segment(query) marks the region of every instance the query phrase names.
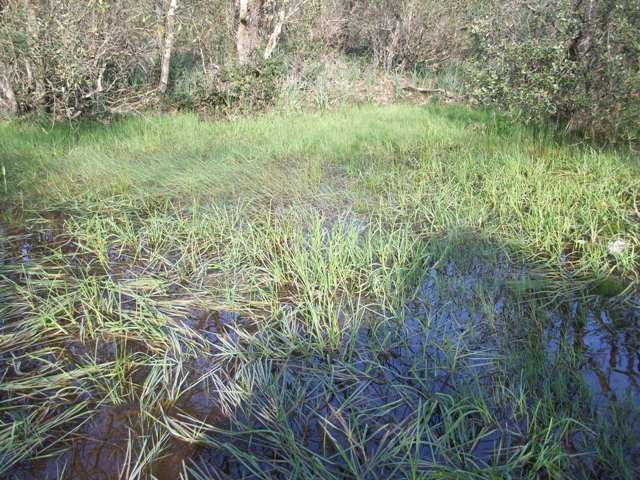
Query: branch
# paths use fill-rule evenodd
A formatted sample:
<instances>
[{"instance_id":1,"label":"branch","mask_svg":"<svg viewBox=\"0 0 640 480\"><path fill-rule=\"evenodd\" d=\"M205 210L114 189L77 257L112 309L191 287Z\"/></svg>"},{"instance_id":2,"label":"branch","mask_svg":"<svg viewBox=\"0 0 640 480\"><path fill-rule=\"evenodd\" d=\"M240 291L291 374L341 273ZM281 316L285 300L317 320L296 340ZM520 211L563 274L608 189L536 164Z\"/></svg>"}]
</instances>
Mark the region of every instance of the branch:
<instances>
[{"instance_id":1,"label":"branch","mask_svg":"<svg viewBox=\"0 0 640 480\"><path fill-rule=\"evenodd\" d=\"M457 100L461 98L460 96L442 89L423 88L412 86L405 86L401 90L414 92L427 95L440 95L446 98L453 99Z\"/></svg>"}]
</instances>

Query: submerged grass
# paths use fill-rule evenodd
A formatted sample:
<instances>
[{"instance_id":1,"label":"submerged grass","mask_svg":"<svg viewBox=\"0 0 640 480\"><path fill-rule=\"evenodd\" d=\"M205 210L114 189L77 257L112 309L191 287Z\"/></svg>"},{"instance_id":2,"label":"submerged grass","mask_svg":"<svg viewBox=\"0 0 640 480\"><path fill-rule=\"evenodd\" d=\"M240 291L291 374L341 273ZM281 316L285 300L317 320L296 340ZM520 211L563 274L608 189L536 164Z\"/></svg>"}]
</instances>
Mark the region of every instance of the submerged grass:
<instances>
[{"instance_id":1,"label":"submerged grass","mask_svg":"<svg viewBox=\"0 0 640 480\"><path fill-rule=\"evenodd\" d=\"M638 368L633 347L638 345L637 313L640 166L630 153L563 144L548 134L510 125L492 114L455 107L400 106L348 108L331 113L274 115L213 125L190 115L120 120L108 127L87 124L49 129L18 123L0 125L0 155L5 172L1 274L0 473L11 478L320 478L634 478L638 473ZM617 363L605 372L586 347L596 313L604 332L624 332ZM586 370L607 381L595 389Z\"/></svg>"}]
</instances>

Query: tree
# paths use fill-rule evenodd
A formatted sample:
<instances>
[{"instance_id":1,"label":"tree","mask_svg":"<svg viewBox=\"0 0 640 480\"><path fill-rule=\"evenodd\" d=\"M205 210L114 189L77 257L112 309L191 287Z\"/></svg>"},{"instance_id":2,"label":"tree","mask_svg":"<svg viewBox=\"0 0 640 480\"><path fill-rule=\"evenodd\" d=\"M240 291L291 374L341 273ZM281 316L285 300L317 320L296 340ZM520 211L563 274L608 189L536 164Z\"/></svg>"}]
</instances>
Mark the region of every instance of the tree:
<instances>
[{"instance_id":1,"label":"tree","mask_svg":"<svg viewBox=\"0 0 640 480\"><path fill-rule=\"evenodd\" d=\"M249 63L252 55L259 43L259 28L263 10L264 0L239 0L238 5L238 24L236 41L236 45L238 57L238 62L242 65Z\"/></svg>"},{"instance_id":2,"label":"tree","mask_svg":"<svg viewBox=\"0 0 640 480\"><path fill-rule=\"evenodd\" d=\"M161 93L165 93L167 89L169 76L172 51L175 40L175 33L174 29L175 21L175 17L177 6L177 0L171 0L169 6L166 16L165 27L164 45L162 53L160 82L159 85L159 90Z\"/></svg>"},{"instance_id":3,"label":"tree","mask_svg":"<svg viewBox=\"0 0 640 480\"><path fill-rule=\"evenodd\" d=\"M13 115L18 115L18 106L14 90L8 76L8 70L5 65L0 63L0 100L6 111Z\"/></svg>"},{"instance_id":4,"label":"tree","mask_svg":"<svg viewBox=\"0 0 640 480\"><path fill-rule=\"evenodd\" d=\"M288 0L284 0L282 4L279 8L276 6L277 11L276 18L271 35L269 37L264 53L263 57L265 60L270 58L276 48L284 26L302 7L308 0L299 0L296 2L292 2Z\"/></svg>"}]
</instances>

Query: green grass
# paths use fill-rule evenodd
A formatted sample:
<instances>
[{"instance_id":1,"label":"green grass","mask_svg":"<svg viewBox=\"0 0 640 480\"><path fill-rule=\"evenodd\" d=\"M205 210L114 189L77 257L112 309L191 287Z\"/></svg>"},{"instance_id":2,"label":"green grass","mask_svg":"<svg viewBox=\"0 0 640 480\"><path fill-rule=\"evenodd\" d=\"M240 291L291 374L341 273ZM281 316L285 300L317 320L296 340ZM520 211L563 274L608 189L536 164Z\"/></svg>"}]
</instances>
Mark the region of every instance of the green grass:
<instances>
[{"instance_id":1,"label":"green grass","mask_svg":"<svg viewBox=\"0 0 640 480\"><path fill-rule=\"evenodd\" d=\"M216 478L217 473L258 478L634 478L636 474L638 400L608 402L604 412L596 409L584 375L585 355L572 340L595 310L607 308L616 328L637 332L624 313L636 300L638 280L640 165L630 153L562 143L550 133L511 125L491 113L452 106L350 107L331 112L271 115L222 123L206 123L190 115L122 119L107 127L95 124L47 127L31 123L0 124L0 161L4 170L1 221L4 225L1 300L0 473L18 478L28 475L31 460L47 457L72 476L96 456L87 437L112 445L108 463L91 466L95 479L123 473L128 478ZM557 348L550 352L548 336L557 315L565 319ZM622 252L610 253L610 242L624 241ZM569 313L576 298L580 302L575 316Z\"/></svg>"},{"instance_id":2,"label":"green grass","mask_svg":"<svg viewBox=\"0 0 640 480\"><path fill-rule=\"evenodd\" d=\"M330 114L296 114L213 124L199 121L194 115L120 121L108 128L86 124L75 129L56 127L49 132L36 125L3 124L0 143L9 197L6 206L19 205L29 210L89 211L171 201L233 202L239 200L287 204L300 199L328 210L349 207L357 214L377 212L404 221L415 221L426 236L456 227L473 228L557 266L560 255L566 255L567 267L589 276L619 275L637 281L639 166L631 154L560 145L547 134L535 134L484 114L457 107L430 109L397 105L380 110L374 107L344 109ZM627 243L623 253L610 255L607 244L619 238Z\"/></svg>"}]
</instances>

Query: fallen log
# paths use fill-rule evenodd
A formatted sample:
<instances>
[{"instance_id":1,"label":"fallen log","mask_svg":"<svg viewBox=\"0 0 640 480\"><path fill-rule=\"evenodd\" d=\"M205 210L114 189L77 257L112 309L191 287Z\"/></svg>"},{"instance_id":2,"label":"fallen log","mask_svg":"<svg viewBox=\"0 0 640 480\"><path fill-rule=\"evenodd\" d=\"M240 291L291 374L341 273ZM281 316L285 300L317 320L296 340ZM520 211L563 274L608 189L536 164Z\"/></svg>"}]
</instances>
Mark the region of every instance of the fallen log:
<instances>
[{"instance_id":1,"label":"fallen log","mask_svg":"<svg viewBox=\"0 0 640 480\"><path fill-rule=\"evenodd\" d=\"M427 95L440 95L449 99L458 100L462 97L454 94L443 89L435 88L436 89L430 88L424 88L412 86L405 86L401 90L414 92Z\"/></svg>"}]
</instances>

